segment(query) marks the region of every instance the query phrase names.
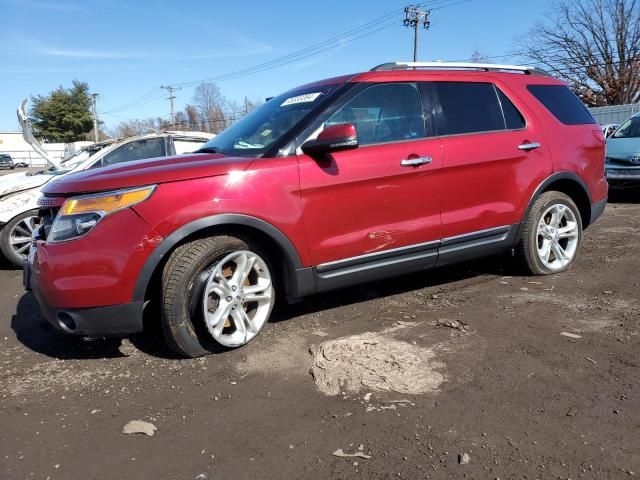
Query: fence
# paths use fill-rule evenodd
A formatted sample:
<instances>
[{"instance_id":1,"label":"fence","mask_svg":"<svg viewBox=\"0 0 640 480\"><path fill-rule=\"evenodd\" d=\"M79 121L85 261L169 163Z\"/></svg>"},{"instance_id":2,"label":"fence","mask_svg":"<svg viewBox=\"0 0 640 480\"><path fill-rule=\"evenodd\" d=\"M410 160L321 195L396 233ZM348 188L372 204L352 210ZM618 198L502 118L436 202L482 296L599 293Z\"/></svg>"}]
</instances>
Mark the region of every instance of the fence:
<instances>
[{"instance_id":1,"label":"fence","mask_svg":"<svg viewBox=\"0 0 640 480\"><path fill-rule=\"evenodd\" d=\"M624 105L599 107L594 107L589 109L589 110L595 119L600 125L611 124L621 124L630 117L636 113L640 112L640 104L628 104Z\"/></svg>"}]
</instances>

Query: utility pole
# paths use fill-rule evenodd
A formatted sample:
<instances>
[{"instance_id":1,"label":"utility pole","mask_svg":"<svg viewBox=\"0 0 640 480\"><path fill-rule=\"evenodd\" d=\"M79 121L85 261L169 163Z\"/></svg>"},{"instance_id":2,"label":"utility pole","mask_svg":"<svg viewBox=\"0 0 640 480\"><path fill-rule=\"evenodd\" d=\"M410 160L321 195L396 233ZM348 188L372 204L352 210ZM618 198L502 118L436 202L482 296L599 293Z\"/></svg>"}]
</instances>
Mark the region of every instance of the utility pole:
<instances>
[{"instance_id":1,"label":"utility pole","mask_svg":"<svg viewBox=\"0 0 640 480\"><path fill-rule=\"evenodd\" d=\"M176 96L172 94L177 90L181 90L181 86L180 88L169 86L162 86L159 88L166 89L170 95L166 98L170 101L170 110L171 126L173 127L175 123L174 106L174 100Z\"/></svg>"},{"instance_id":2,"label":"utility pole","mask_svg":"<svg viewBox=\"0 0 640 480\"><path fill-rule=\"evenodd\" d=\"M404 26L413 27L414 32L413 62L418 62L419 27L422 25L427 30L430 26L430 19L429 21L430 10L421 10L416 6L409 6L404 9L405 16L404 21Z\"/></svg>"},{"instance_id":3,"label":"utility pole","mask_svg":"<svg viewBox=\"0 0 640 480\"><path fill-rule=\"evenodd\" d=\"M94 134L94 138L96 143L99 141L98 122L97 114L96 101L98 94L99 93L93 93L92 95L91 93L92 101L92 112L93 118Z\"/></svg>"}]
</instances>

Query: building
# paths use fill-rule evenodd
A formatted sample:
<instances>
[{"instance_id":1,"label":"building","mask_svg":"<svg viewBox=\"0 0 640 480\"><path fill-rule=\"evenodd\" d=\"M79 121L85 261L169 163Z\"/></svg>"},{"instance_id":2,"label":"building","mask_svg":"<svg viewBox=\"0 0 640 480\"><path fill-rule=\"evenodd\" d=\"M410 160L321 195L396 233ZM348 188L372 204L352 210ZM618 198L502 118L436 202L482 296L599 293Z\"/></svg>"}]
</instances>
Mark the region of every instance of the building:
<instances>
[{"instance_id":1,"label":"building","mask_svg":"<svg viewBox=\"0 0 640 480\"><path fill-rule=\"evenodd\" d=\"M25 162L27 165L37 167L46 165L46 161L24 140L21 132L11 131L0 131L0 153L7 153L13 158L14 162ZM91 142L76 142L68 144L58 143L42 143L44 149L54 161L59 161L86 145L93 143Z\"/></svg>"}]
</instances>

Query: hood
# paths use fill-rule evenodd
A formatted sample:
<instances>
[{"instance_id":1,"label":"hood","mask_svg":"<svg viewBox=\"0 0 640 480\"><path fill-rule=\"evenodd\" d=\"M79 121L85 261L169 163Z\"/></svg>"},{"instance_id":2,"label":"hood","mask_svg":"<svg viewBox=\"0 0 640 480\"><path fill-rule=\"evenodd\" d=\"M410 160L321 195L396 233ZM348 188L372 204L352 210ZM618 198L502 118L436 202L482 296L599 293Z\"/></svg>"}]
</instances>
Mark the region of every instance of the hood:
<instances>
[{"instance_id":1,"label":"hood","mask_svg":"<svg viewBox=\"0 0 640 480\"><path fill-rule=\"evenodd\" d=\"M629 161L631 161L631 157L636 156L640 156L640 138L614 138L610 137L606 143L606 156L612 158Z\"/></svg>"},{"instance_id":2,"label":"hood","mask_svg":"<svg viewBox=\"0 0 640 480\"><path fill-rule=\"evenodd\" d=\"M45 173L34 175L29 175L25 172L21 172L0 176L0 197L2 197L14 193L42 186L50 180L52 176Z\"/></svg>"},{"instance_id":3,"label":"hood","mask_svg":"<svg viewBox=\"0 0 640 480\"><path fill-rule=\"evenodd\" d=\"M179 181L227 174L232 171L246 170L254 159L245 157L227 157L221 154L194 154L169 157L155 158L125 163L102 168L92 169L66 175L58 181L49 183L42 191L48 195L64 195L112 190Z\"/></svg>"}]
</instances>

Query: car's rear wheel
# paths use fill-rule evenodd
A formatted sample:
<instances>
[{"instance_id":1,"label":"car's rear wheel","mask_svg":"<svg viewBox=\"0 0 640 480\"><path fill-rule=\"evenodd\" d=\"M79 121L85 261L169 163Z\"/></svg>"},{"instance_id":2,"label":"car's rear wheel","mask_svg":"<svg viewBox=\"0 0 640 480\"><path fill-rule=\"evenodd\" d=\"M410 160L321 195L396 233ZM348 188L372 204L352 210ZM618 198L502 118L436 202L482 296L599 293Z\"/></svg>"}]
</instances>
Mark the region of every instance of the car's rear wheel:
<instances>
[{"instance_id":1,"label":"car's rear wheel","mask_svg":"<svg viewBox=\"0 0 640 480\"><path fill-rule=\"evenodd\" d=\"M12 264L20 268L23 261L28 254L32 240L31 235L36 227L37 215L37 209L20 214L7 223L0 233L0 249L7 260Z\"/></svg>"},{"instance_id":2,"label":"car's rear wheel","mask_svg":"<svg viewBox=\"0 0 640 480\"><path fill-rule=\"evenodd\" d=\"M547 275L561 272L570 268L576 257L582 238L582 220L578 208L570 197L560 192L550 191L542 194L535 200L525 220L522 225L521 238L516 251L528 273L536 275Z\"/></svg>"},{"instance_id":3,"label":"car's rear wheel","mask_svg":"<svg viewBox=\"0 0 640 480\"><path fill-rule=\"evenodd\" d=\"M243 346L255 338L267 322L275 302L275 287L267 259L259 247L246 240L230 236L216 236L190 242L179 247L173 252L164 269L162 280L162 319L164 335L168 346L179 355L187 357L197 357L225 348L233 348Z\"/></svg>"}]
</instances>

